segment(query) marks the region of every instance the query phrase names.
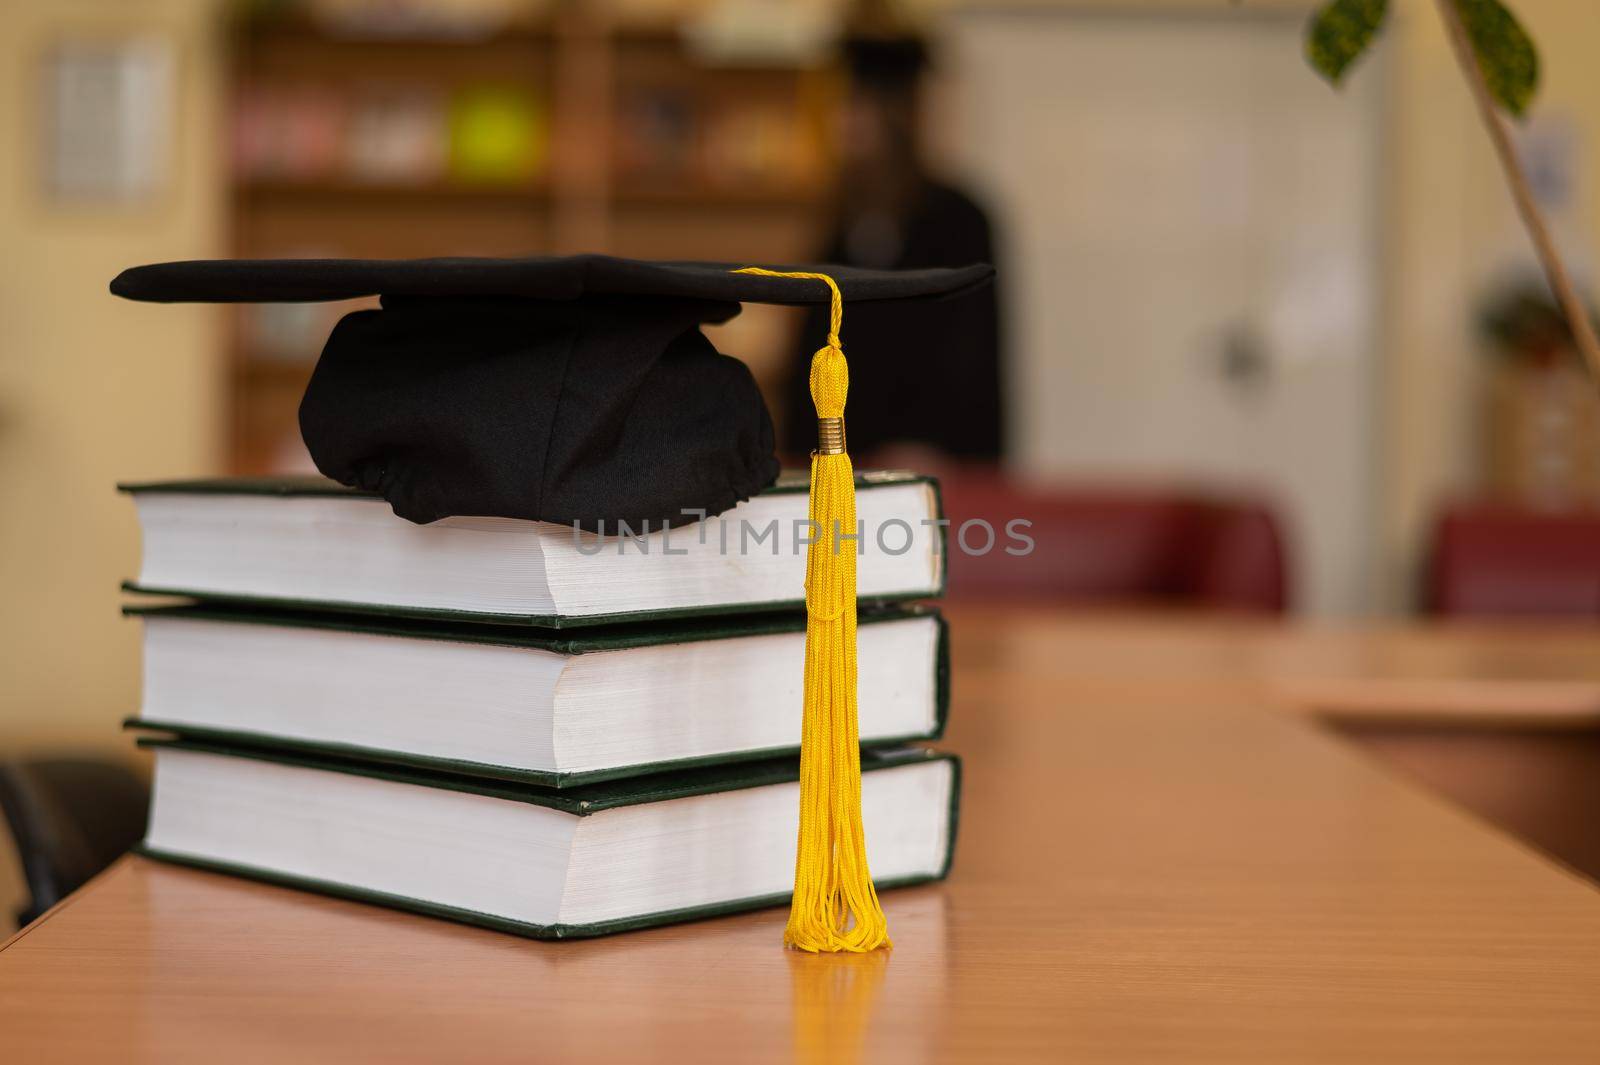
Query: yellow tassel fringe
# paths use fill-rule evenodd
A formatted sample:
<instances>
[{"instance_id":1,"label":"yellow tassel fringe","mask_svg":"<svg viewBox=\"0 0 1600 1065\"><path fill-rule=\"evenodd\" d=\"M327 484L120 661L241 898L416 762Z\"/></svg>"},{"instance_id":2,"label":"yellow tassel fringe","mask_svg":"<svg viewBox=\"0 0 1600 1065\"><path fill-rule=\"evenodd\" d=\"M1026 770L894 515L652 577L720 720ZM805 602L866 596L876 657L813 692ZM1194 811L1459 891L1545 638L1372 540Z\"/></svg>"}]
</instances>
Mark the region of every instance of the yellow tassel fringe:
<instances>
[{"instance_id":1,"label":"yellow tassel fringe","mask_svg":"<svg viewBox=\"0 0 1600 1065\"><path fill-rule=\"evenodd\" d=\"M808 548L806 587L807 624L800 771L800 806L794 895L784 938L785 945L809 952L866 952L891 945L884 915L869 872L862 821L857 696L857 651L856 568L858 547L853 466L847 452L812 454L809 510L814 539ZM843 309L841 293L831 276L809 272L782 272L750 266L735 272L824 282L831 293L831 315L827 343L812 356L810 390L819 419L842 419L848 391L848 368L839 339Z\"/></svg>"}]
</instances>

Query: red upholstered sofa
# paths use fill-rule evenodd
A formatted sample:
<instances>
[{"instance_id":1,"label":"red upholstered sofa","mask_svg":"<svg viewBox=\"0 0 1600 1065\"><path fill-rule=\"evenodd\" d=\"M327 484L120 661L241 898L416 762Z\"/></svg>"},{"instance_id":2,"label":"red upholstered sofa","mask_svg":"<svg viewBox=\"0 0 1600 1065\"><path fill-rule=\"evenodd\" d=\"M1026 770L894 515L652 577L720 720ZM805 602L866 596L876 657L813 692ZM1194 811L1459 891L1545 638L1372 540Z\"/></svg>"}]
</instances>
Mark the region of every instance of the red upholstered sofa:
<instances>
[{"instance_id":1,"label":"red upholstered sofa","mask_svg":"<svg viewBox=\"0 0 1600 1065\"><path fill-rule=\"evenodd\" d=\"M1424 595L1424 609L1439 616L1600 618L1600 510L1541 511L1494 503L1466 503L1449 506L1439 517L1433 534Z\"/></svg>"},{"instance_id":2,"label":"red upholstered sofa","mask_svg":"<svg viewBox=\"0 0 1600 1065\"><path fill-rule=\"evenodd\" d=\"M1221 610L1281 613L1288 603L1284 542L1276 518L1260 502L1195 493L1108 489L1029 488L1009 481L996 472L966 469L941 473L945 515L951 520L948 589L951 598L1063 604L1178 605ZM982 555L964 553L957 540L962 524L975 519L985 520L996 530L995 548ZM1020 531L1033 540L1033 550L1023 557L1005 552L1019 542L1007 535L1007 522L1023 518L1031 524ZM974 546L982 546L987 536L976 526L965 537Z\"/></svg>"}]
</instances>

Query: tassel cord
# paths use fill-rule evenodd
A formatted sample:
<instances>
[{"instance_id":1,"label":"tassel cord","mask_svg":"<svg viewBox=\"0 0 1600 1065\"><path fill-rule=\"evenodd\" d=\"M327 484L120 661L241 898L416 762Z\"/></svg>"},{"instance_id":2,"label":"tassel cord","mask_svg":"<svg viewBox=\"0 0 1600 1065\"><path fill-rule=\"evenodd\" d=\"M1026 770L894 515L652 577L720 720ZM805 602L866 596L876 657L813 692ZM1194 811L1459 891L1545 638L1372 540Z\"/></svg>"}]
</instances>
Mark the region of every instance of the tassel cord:
<instances>
[{"instance_id":1,"label":"tassel cord","mask_svg":"<svg viewBox=\"0 0 1600 1065\"><path fill-rule=\"evenodd\" d=\"M814 537L808 548L805 592L807 621L800 769L800 795L794 893L784 943L808 952L866 952L891 945L884 916L868 867L862 816L857 694L856 595L858 536L853 465L844 450L842 422L848 389L848 368L841 345L842 297L833 279L821 273L773 271L751 267L736 272L824 282L831 291L828 342L813 355L809 384L819 420L833 422L838 436L824 432L824 446L812 455L809 511Z\"/></svg>"}]
</instances>

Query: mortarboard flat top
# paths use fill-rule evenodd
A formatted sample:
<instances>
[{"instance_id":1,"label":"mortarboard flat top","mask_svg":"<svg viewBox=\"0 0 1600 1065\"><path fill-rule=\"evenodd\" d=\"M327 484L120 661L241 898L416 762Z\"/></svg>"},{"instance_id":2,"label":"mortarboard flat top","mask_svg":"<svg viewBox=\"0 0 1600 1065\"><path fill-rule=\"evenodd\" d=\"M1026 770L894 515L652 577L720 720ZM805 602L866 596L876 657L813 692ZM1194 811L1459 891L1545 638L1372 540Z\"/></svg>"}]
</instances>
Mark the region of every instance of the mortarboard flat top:
<instances>
[{"instance_id":1,"label":"mortarboard flat top","mask_svg":"<svg viewBox=\"0 0 1600 1065\"><path fill-rule=\"evenodd\" d=\"M460 297L512 297L566 301L590 295L639 296L782 304L826 304L829 294L820 284L732 272L744 263L652 262L590 254L564 257L491 258L194 260L147 265L127 269L111 282L111 293L128 299L156 302L314 302L376 296ZM911 299L958 295L989 283L994 270L985 263L960 268L883 271L842 266L777 268L821 270L834 278L847 302Z\"/></svg>"},{"instance_id":2,"label":"mortarboard flat top","mask_svg":"<svg viewBox=\"0 0 1600 1065\"><path fill-rule=\"evenodd\" d=\"M717 352L700 327L736 316L740 302L827 303L830 292L822 282L734 273L736 264L639 261L596 255L500 259L186 261L134 267L111 283L114 295L152 302L307 302L381 296L381 306L344 315L322 350L298 412L302 437L317 468L335 481L384 495L398 515L420 524L455 515L524 518L616 531L616 522L682 525L699 513L718 514L772 484L778 473L773 427L759 390L744 363ZM960 295L988 284L993 268L977 264L963 268L892 272L839 267L816 268L835 279L846 301L906 301L906 314L915 314L916 300ZM917 352L863 352L864 357L916 360Z\"/></svg>"}]
</instances>

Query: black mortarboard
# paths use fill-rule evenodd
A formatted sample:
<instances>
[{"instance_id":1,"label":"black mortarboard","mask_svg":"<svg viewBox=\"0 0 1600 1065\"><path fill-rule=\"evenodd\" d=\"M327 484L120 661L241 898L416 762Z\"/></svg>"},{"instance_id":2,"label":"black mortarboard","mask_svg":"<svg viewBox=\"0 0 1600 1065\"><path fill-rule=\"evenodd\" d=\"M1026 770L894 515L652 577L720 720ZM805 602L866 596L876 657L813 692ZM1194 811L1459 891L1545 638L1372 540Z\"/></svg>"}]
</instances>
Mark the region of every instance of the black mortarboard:
<instances>
[{"instance_id":1,"label":"black mortarboard","mask_svg":"<svg viewBox=\"0 0 1600 1065\"><path fill-rule=\"evenodd\" d=\"M639 261L584 255L509 259L191 261L132 267L111 282L114 295L156 302L302 302L381 296L381 309L355 311L341 319L327 341L299 410L302 434L317 468L339 482L381 493L401 516L420 523L456 515L515 517L583 525L685 523L698 511L717 514L770 485L778 470L770 418L745 365L716 351L699 327L736 316L739 302L826 303L830 292L821 285L733 272L737 264ZM847 302L949 296L986 285L992 268L977 264L965 268L891 272L827 266ZM914 352L861 353L910 360Z\"/></svg>"}]
</instances>

